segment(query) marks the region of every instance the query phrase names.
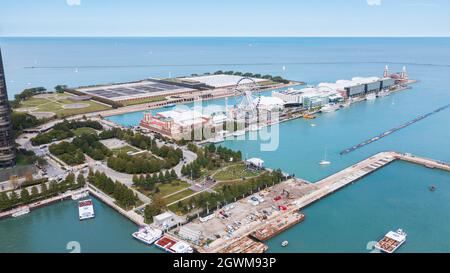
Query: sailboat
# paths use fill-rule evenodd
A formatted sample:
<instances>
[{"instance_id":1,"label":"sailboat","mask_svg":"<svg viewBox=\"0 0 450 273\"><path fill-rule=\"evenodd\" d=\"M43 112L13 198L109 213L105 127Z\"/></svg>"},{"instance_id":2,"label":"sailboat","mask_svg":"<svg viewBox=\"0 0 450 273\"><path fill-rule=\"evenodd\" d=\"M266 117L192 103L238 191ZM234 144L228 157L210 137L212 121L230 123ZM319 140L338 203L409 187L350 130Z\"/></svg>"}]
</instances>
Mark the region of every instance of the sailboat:
<instances>
[{"instance_id":1,"label":"sailboat","mask_svg":"<svg viewBox=\"0 0 450 273\"><path fill-rule=\"evenodd\" d=\"M328 165L332 164L331 163L331 162L327 160L327 152L325 149L325 152L324 159L320 161L320 162L319 164L323 166Z\"/></svg>"}]
</instances>

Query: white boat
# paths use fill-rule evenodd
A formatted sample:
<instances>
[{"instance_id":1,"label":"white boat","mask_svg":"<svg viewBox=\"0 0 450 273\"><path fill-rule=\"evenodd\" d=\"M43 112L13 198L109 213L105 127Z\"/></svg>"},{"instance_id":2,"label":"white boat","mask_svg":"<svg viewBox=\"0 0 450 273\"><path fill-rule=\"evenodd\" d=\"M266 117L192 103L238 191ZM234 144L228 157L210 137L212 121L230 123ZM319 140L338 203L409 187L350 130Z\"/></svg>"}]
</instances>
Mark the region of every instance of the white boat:
<instances>
[{"instance_id":1,"label":"white boat","mask_svg":"<svg viewBox=\"0 0 450 273\"><path fill-rule=\"evenodd\" d=\"M407 235L408 234L401 229L398 229L396 232L392 231L388 232L375 246L375 248L383 252L388 253L394 253L400 246L406 242Z\"/></svg>"},{"instance_id":2,"label":"white boat","mask_svg":"<svg viewBox=\"0 0 450 273\"><path fill-rule=\"evenodd\" d=\"M378 93L377 96L378 97L385 97L390 95L390 91L382 91Z\"/></svg>"},{"instance_id":3,"label":"white boat","mask_svg":"<svg viewBox=\"0 0 450 273\"><path fill-rule=\"evenodd\" d=\"M331 163L331 162L327 160L327 150L325 150L325 152L324 159L319 162L319 164L323 166L328 165L332 164Z\"/></svg>"},{"instance_id":4,"label":"white boat","mask_svg":"<svg viewBox=\"0 0 450 273\"><path fill-rule=\"evenodd\" d=\"M322 114L323 113L327 113L334 112L340 109L340 105L336 104L332 105L334 104L326 104L328 105L324 105L321 109Z\"/></svg>"},{"instance_id":5,"label":"white boat","mask_svg":"<svg viewBox=\"0 0 450 273\"><path fill-rule=\"evenodd\" d=\"M93 205L93 203L91 199L86 200L80 201L78 202L79 216L79 221L84 220L92 218L96 217L95 216Z\"/></svg>"},{"instance_id":6,"label":"white boat","mask_svg":"<svg viewBox=\"0 0 450 273\"><path fill-rule=\"evenodd\" d=\"M22 216L27 214L31 211L30 210L28 206L23 206L25 207L20 207L17 211L12 214L12 218L13 216L14 218Z\"/></svg>"},{"instance_id":7,"label":"white boat","mask_svg":"<svg viewBox=\"0 0 450 273\"><path fill-rule=\"evenodd\" d=\"M281 245L283 246L281 247L287 247L289 243L288 241L283 241Z\"/></svg>"},{"instance_id":8,"label":"white boat","mask_svg":"<svg viewBox=\"0 0 450 273\"><path fill-rule=\"evenodd\" d=\"M239 131L235 131L233 134L234 137L237 137L242 136L246 134L245 130L237 130Z\"/></svg>"},{"instance_id":9,"label":"white boat","mask_svg":"<svg viewBox=\"0 0 450 273\"><path fill-rule=\"evenodd\" d=\"M133 233L132 236L136 239L143 242L148 245L150 245L154 243L154 242L162 237L163 233L161 230L147 226L143 226L145 227L141 227L138 231Z\"/></svg>"},{"instance_id":10,"label":"white boat","mask_svg":"<svg viewBox=\"0 0 450 273\"><path fill-rule=\"evenodd\" d=\"M84 191L84 192L72 194L71 198L73 199L71 200L79 200L85 198L89 196L89 192L88 191Z\"/></svg>"},{"instance_id":11,"label":"white boat","mask_svg":"<svg viewBox=\"0 0 450 273\"><path fill-rule=\"evenodd\" d=\"M366 95L366 99L367 101L371 101L376 99L376 94L375 93L371 93L371 94Z\"/></svg>"}]
</instances>

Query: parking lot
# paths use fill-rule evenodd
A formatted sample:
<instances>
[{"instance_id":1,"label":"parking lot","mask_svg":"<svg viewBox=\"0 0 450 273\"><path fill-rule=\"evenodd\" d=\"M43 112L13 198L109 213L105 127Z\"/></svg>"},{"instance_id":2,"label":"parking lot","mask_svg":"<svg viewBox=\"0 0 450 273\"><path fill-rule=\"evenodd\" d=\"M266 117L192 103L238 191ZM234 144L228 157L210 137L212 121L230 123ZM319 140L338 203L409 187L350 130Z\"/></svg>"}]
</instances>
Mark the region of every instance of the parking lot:
<instances>
[{"instance_id":1,"label":"parking lot","mask_svg":"<svg viewBox=\"0 0 450 273\"><path fill-rule=\"evenodd\" d=\"M312 191L316 188L314 185L296 179L292 179L261 191L215 211L214 214L204 218L198 218L184 227L194 231L200 231L202 235L200 242L200 246L206 242L210 242L210 247L226 240L244 235L256 226L269 219L271 219L281 214L290 207L292 201Z\"/></svg>"}]
</instances>

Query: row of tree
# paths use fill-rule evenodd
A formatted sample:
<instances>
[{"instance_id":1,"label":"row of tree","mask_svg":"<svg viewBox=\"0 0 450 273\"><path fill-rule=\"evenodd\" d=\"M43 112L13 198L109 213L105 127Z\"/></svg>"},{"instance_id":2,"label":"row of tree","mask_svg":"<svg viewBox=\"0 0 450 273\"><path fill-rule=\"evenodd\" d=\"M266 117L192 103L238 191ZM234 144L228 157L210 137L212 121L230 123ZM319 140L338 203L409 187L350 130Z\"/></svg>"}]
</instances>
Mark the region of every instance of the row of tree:
<instances>
[{"instance_id":1,"label":"row of tree","mask_svg":"<svg viewBox=\"0 0 450 273\"><path fill-rule=\"evenodd\" d=\"M115 199L118 205L127 210L131 209L136 206L139 200L135 193L131 189L119 182L115 182L105 174L97 171L95 173L90 170L88 177L89 184L90 183L102 191Z\"/></svg>"},{"instance_id":2,"label":"row of tree","mask_svg":"<svg viewBox=\"0 0 450 273\"><path fill-rule=\"evenodd\" d=\"M18 195L17 191L13 191L9 194L6 192L2 192L0 195L0 211L4 211L15 207L20 205L24 205L51 197L69 190L74 190L83 187L85 184L85 180L83 175L79 175L75 180L75 174L69 174L66 179L59 183L55 181L48 183L46 181L39 184L39 188L37 185L30 187L22 189Z\"/></svg>"},{"instance_id":3,"label":"row of tree","mask_svg":"<svg viewBox=\"0 0 450 273\"><path fill-rule=\"evenodd\" d=\"M216 75L223 74L228 75L232 75L245 77L256 78L260 78L269 80L280 83L285 83L285 84L289 83L289 81L279 76L265 75L249 73L250 72L245 73L241 72L229 71L223 71L219 70L214 73Z\"/></svg>"},{"instance_id":4,"label":"row of tree","mask_svg":"<svg viewBox=\"0 0 450 273\"><path fill-rule=\"evenodd\" d=\"M178 179L178 177L175 171L171 169L171 171L168 170L165 172L162 171L158 173L142 175L138 176L139 175L133 175L133 185L140 187L141 187L146 190L153 191L157 188L156 184L160 183L165 184L165 183L169 183L177 179Z\"/></svg>"},{"instance_id":5,"label":"row of tree","mask_svg":"<svg viewBox=\"0 0 450 273\"><path fill-rule=\"evenodd\" d=\"M179 202L177 205L178 211L185 213L194 208L211 209L216 208L216 206L221 207L229 203L235 202L237 200L243 198L267 187L270 187L283 181L283 176L281 170L276 170L271 173L265 174L258 177L249 179L241 183L224 185L220 190L216 190L215 193L211 193L205 192L195 196L187 200Z\"/></svg>"}]
</instances>

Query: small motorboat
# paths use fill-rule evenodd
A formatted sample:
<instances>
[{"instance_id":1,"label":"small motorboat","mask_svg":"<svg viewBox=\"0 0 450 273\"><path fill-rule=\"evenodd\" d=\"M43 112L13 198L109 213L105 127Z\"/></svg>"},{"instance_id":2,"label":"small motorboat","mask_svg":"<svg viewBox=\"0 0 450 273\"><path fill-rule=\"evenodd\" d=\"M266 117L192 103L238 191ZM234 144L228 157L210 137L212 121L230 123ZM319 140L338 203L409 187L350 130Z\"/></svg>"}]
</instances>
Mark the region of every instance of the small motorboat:
<instances>
[{"instance_id":1,"label":"small motorboat","mask_svg":"<svg viewBox=\"0 0 450 273\"><path fill-rule=\"evenodd\" d=\"M281 247L287 247L289 243L288 241L283 241L281 245L283 246Z\"/></svg>"},{"instance_id":2,"label":"small motorboat","mask_svg":"<svg viewBox=\"0 0 450 273\"><path fill-rule=\"evenodd\" d=\"M429 187L429 190L432 192L436 191L437 187L436 189L436 186L433 185Z\"/></svg>"}]
</instances>

